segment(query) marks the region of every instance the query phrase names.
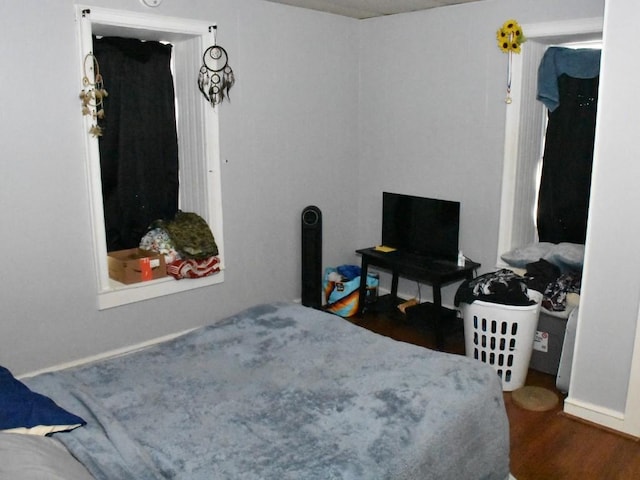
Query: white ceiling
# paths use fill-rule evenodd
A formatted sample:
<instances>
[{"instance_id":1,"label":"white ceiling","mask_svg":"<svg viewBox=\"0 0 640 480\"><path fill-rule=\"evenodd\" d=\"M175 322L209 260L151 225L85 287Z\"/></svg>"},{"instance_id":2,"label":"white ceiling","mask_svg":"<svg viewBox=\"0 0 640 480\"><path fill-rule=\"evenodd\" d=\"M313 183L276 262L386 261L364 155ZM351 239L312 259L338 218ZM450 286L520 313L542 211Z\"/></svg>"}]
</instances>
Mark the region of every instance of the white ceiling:
<instances>
[{"instance_id":1,"label":"white ceiling","mask_svg":"<svg viewBox=\"0 0 640 480\"><path fill-rule=\"evenodd\" d=\"M447 5L451 5L481 1L484 0L266 0L271 2L295 6L361 19L429 9Z\"/></svg>"}]
</instances>

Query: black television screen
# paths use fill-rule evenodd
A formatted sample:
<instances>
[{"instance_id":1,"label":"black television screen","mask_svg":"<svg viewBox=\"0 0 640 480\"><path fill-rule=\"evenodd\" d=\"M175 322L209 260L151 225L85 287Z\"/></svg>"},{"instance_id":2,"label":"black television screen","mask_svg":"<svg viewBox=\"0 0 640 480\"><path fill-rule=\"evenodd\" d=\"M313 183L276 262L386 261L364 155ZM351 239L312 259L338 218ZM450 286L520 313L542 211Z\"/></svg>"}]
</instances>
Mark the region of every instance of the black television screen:
<instances>
[{"instance_id":1,"label":"black television screen","mask_svg":"<svg viewBox=\"0 0 640 480\"><path fill-rule=\"evenodd\" d=\"M432 257L456 260L458 252L460 202L420 197L386 192L383 193L382 244L408 253Z\"/></svg>"}]
</instances>

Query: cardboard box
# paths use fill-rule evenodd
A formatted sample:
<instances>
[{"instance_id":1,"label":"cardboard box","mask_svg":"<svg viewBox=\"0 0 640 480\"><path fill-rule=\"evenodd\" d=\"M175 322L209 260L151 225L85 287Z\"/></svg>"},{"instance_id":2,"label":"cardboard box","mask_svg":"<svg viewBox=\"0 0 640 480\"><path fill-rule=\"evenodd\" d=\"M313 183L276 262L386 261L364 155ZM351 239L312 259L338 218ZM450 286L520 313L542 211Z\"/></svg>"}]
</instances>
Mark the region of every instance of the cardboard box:
<instances>
[{"instance_id":1,"label":"cardboard box","mask_svg":"<svg viewBox=\"0 0 640 480\"><path fill-rule=\"evenodd\" d=\"M108 266L110 278L125 284L130 284L157 279L166 276L166 267L164 255L158 254L137 248L108 252Z\"/></svg>"}]
</instances>

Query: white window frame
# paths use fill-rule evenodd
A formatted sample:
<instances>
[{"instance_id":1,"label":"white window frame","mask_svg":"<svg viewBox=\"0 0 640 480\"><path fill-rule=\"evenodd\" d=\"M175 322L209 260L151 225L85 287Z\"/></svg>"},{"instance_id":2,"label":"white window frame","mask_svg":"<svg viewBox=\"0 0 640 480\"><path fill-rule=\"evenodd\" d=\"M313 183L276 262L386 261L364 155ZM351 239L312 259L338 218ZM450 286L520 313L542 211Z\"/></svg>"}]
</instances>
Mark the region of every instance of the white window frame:
<instances>
[{"instance_id":1,"label":"white window frame","mask_svg":"<svg viewBox=\"0 0 640 480\"><path fill-rule=\"evenodd\" d=\"M215 237L219 250L221 271L209 277L177 281L171 277L128 285L109 279L98 140L88 132L93 120L88 116L83 117L83 123L87 163L86 171L90 198L91 222L97 289L97 305L99 310L221 283L224 281L224 258L218 109L213 109L199 92L196 82L204 50L214 42L213 23L180 18L145 14L88 6L77 6L76 17L78 27L80 72L78 93L83 87L81 80L85 56L93 50L92 35L121 36L150 40L171 42L174 47L175 88L178 107L177 122L180 171L180 191L179 202L181 210L196 212L207 221ZM108 91L109 78L105 77L105 87Z\"/></svg>"},{"instance_id":2,"label":"white window frame","mask_svg":"<svg viewBox=\"0 0 640 480\"><path fill-rule=\"evenodd\" d=\"M537 240L533 207L537 198L537 186L533 180L539 170L543 151L544 120L546 112L543 104L536 99L537 79L537 68L544 53L549 45L574 41L587 41L602 37L603 17L595 17L568 21L549 22L538 24L522 25L522 29L528 41L523 44L521 55L513 55L512 72L512 103L507 105L506 116L504 155L499 233L496 266L506 266L499 256L515 248Z\"/></svg>"}]
</instances>

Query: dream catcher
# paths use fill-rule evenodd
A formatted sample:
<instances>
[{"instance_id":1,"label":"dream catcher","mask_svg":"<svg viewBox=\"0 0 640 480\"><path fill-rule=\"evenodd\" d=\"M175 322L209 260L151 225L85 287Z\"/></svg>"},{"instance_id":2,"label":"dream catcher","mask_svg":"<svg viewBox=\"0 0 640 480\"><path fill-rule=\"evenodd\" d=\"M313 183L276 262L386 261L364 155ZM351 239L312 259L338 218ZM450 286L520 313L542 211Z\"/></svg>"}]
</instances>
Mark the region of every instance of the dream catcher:
<instances>
[{"instance_id":1,"label":"dream catcher","mask_svg":"<svg viewBox=\"0 0 640 480\"><path fill-rule=\"evenodd\" d=\"M104 86L103 76L100 74L98 62L95 56L91 52L85 56L83 64L83 76L82 80L83 86L79 96L81 100L83 115L91 116L93 123L88 132L96 137L102 136L102 128L98 125L98 121L103 119L105 115L103 105L104 99L109 95ZM89 74L93 71L93 81L91 81Z\"/></svg>"},{"instance_id":2,"label":"dream catcher","mask_svg":"<svg viewBox=\"0 0 640 480\"><path fill-rule=\"evenodd\" d=\"M198 87L208 102L214 107L222 102L225 98L229 99L229 91L235 82L235 77L232 69L228 64L228 54L224 48L216 44L215 34L217 26L211 26L209 30L214 32L214 41L213 45L207 48L203 55L203 63L200 69L198 80Z\"/></svg>"}]
</instances>

